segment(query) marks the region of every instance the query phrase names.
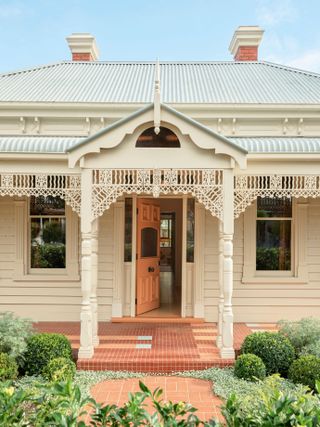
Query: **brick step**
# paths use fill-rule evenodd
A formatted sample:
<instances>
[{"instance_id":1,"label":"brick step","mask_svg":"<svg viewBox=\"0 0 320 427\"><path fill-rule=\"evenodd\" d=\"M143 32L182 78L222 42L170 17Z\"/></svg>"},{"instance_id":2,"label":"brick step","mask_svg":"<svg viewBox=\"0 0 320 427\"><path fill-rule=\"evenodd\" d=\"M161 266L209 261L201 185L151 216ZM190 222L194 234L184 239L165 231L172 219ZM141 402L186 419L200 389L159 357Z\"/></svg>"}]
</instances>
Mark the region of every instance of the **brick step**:
<instances>
[{"instance_id":1,"label":"brick step","mask_svg":"<svg viewBox=\"0 0 320 427\"><path fill-rule=\"evenodd\" d=\"M156 323L158 324L165 323L178 324L176 323L200 324L205 323L204 319L202 318L184 317L185 318L179 317L125 317L117 318L119 317L114 317L111 319L111 323Z\"/></svg>"},{"instance_id":2,"label":"brick step","mask_svg":"<svg viewBox=\"0 0 320 427\"><path fill-rule=\"evenodd\" d=\"M77 364L77 368L83 370L120 370L134 372L143 372L170 373L179 371L198 370L206 369L212 367L225 367L234 365L234 359L227 359L223 360L217 358L216 360L206 361L179 361L179 360L167 362L161 361L160 362L152 361L148 362L144 361L108 361L86 360L78 360Z\"/></svg>"}]
</instances>

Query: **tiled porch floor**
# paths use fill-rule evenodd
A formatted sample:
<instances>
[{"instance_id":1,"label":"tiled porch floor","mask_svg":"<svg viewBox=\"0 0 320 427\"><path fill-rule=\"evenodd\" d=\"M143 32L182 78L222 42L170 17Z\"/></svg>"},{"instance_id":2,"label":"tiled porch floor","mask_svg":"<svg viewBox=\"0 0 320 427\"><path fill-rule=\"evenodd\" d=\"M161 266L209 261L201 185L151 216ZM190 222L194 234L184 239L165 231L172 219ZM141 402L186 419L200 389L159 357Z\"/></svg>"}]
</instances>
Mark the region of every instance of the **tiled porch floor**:
<instances>
[{"instance_id":1,"label":"tiled porch floor","mask_svg":"<svg viewBox=\"0 0 320 427\"><path fill-rule=\"evenodd\" d=\"M190 403L198 409L197 416L203 420L208 420L212 418L221 418L220 408L222 401L212 393L212 386L211 382L203 380L188 378L154 376L152 377L136 378L121 380L109 380L101 382L92 387L91 394L99 403L106 404L111 404L122 405L128 401L128 393L140 391L139 386L139 379L153 392L159 386L163 391L162 399L166 401L170 400L174 402L183 401ZM149 413L154 413L155 409L150 404L147 407ZM147 400L145 403L148 404Z\"/></svg>"},{"instance_id":2,"label":"tiled porch floor","mask_svg":"<svg viewBox=\"0 0 320 427\"><path fill-rule=\"evenodd\" d=\"M165 373L186 370L203 369L214 366L222 367L233 364L233 360L222 360L219 355L219 351L216 345L217 325L212 323L116 323L100 322L99 327L100 344L95 350L94 356L91 360L79 359L77 363L78 369L95 370L123 370L141 372L158 372ZM36 326L39 331L63 333L68 336L75 351L79 348L80 324L76 322L40 322ZM245 323L236 323L234 327L235 348L239 349L244 337L253 331ZM265 325L264 328L271 328L273 325ZM259 325L254 325L257 329Z\"/></svg>"}]
</instances>

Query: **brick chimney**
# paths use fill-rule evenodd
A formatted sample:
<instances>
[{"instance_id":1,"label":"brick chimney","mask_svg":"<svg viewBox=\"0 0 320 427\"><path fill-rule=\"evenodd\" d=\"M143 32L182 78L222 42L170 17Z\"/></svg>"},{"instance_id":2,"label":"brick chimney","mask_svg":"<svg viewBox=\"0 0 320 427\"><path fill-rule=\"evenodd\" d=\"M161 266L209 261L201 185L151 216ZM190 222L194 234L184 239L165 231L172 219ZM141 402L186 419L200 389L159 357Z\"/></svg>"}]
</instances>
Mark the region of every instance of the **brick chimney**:
<instances>
[{"instance_id":1,"label":"brick chimney","mask_svg":"<svg viewBox=\"0 0 320 427\"><path fill-rule=\"evenodd\" d=\"M262 39L264 31L258 26L239 26L235 32L231 41L229 48L230 53L234 56L235 61L258 61L258 48Z\"/></svg>"},{"instance_id":2,"label":"brick chimney","mask_svg":"<svg viewBox=\"0 0 320 427\"><path fill-rule=\"evenodd\" d=\"M89 33L74 33L67 37L66 39L72 54L72 61L94 61L98 60L99 55L99 51L97 47L95 38Z\"/></svg>"}]
</instances>

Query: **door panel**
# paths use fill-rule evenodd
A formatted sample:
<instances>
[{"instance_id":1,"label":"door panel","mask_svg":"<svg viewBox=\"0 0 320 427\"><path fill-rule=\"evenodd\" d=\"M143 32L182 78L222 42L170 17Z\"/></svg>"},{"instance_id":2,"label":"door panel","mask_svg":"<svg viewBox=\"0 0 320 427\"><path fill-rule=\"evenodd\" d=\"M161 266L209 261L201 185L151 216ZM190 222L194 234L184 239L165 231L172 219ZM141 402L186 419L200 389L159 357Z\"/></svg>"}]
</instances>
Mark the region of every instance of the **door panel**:
<instances>
[{"instance_id":1,"label":"door panel","mask_svg":"<svg viewBox=\"0 0 320 427\"><path fill-rule=\"evenodd\" d=\"M152 199L137 199L138 212L137 219L137 260L136 264L137 268L136 287L136 314L138 315L157 308L160 306L160 269L159 265L160 259L160 206Z\"/></svg>"}]
</instances>

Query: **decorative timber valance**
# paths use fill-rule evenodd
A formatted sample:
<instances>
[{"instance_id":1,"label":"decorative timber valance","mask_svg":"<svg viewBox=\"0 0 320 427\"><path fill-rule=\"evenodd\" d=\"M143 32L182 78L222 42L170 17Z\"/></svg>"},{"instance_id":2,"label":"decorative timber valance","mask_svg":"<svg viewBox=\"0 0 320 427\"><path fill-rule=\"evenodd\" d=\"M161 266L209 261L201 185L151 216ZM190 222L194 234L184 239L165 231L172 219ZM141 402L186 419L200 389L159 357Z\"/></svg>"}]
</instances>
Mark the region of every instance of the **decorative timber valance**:
<instances>
[{"instance_id":1,"label":"decorative timber valance","mask_svg":"<svg viewBox=\"0 0 320 427\"><path fill-rule=\"evenodd\" d=\"M40 174L12 173L2 173L0 176L0 196L37 196L58 196L65 200L66 204L70 206L74 211L80 214L81 198L81 174Z\"/></svg>"},{"instance_id":2,"label":"decorative timber valance","mask_svg":"<svg viewBox=\"0 0 320 427\"><path fill-rule=\"evenodd\" d=\"M93 213L93 218L100 216L123 194L150 194L158 198L160 194L189 194L193 196L201 203L215 216L222 219L223 205L223 170L211 169L103 169L93 170L93 193L92 197Z\"/></svg>"},{"instance_id":3,"label":"decorative timber valance","mask_svg":"<svg viewBox=\"0 0 320 427\"><path fill-rule=\"evenodd\" d=\"M256 199L259 197L294 197L296 198L301 197L305 198L310 197L320 197L320 175L280 175L241 175L235 177L235 193L234 214L236 218Z\"/></svg>"}]
</instances>

